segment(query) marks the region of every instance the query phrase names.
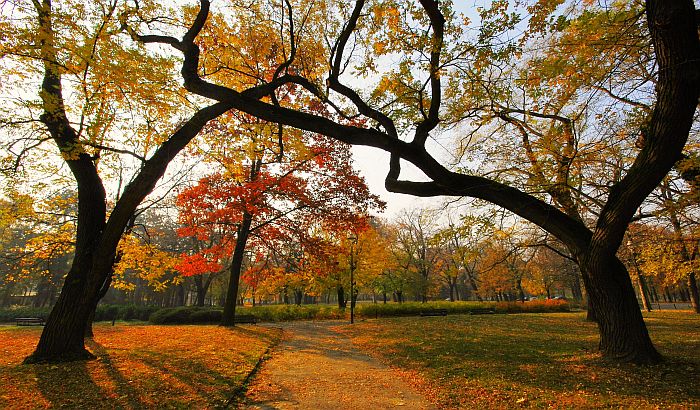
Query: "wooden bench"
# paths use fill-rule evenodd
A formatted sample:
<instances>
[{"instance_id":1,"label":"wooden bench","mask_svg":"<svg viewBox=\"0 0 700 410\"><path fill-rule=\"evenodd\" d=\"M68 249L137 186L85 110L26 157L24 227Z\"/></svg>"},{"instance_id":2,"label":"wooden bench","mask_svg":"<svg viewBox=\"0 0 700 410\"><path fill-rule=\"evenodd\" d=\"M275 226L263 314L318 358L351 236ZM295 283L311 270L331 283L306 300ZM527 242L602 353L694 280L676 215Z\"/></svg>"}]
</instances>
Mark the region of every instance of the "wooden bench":
<instances>
[{"instance_id":1,"label":"wooden bench","mask_svg":"<svg viewBox=\"0 0 700 410\"><path fill-rule=\"evenodd\" d=\"M421 317L428 316L446 316L448 312L447 309L431 309L429 310L424 310L420 311L420 315Z\"/></svg>"},{"instance_id":2,"label":"wooden bench","mask_svg":"<svg viewBox=\"0 0 700 410\"><path fill-rule=\"evenodd\" d=\"M38 325L43 326L45 323L44 319L40 317L17 317L19 318L15 318L16 325L19 326L25 326Z\"/></svg>"},{"instance_id":3,"label":"wooden bench","mask_svg":"<svg viewBox=\"0 0 700 410\"><path fill-rule=\"evenodd\" d=\"M469 312L470 315L487 314L495 314L495 308L477 308L475 309L471 309Z\"/></svg>"},{"instance_id":4,"label":"wooden bench","mask_svg":"<svg viewBox=\"0 0 700 410\"><path fill-rule=\"evenodd\" d=\"M258 321L256 317L252 315L235 315L234 319L234 323L238 323L243 324L247 323L250 324L256 324Z\"/></svg>"}]
</instances>

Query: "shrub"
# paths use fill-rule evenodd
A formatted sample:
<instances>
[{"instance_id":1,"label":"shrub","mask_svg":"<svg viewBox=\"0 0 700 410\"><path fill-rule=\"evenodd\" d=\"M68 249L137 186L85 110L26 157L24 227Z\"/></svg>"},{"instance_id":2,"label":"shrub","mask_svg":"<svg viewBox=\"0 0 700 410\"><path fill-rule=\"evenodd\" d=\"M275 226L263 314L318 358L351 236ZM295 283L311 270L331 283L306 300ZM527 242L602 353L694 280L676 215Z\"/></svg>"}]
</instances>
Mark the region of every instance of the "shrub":
<instances>
[{"instance_id":1,"label":"shrub","mask_svg":"<svg viewBox=\"0 0 700 410\"><path fill-rule=\"evenodd\" d=\"M189 318L189 323L217 323L221 321L222 315L222 311L213 309L203 309L199 308L192 311Z\"/></svg>"},{"instance_id":2,"label":"shrub","mask_svg":"<svg viewBox=\"0 0 700 410\"><path fill-rule=\"evenodd\" d=\"M496 303L490 302L483 302L461 301L452 302L446 301L435 301L426 303L414 302L379 304L359 304L356 309L357 314L364 317L413 316L419 315L421 311L433 309L446 309L449 314L466 314L475 309L493 308Z\"/></svg>"},{"instance_id":3,"label":"shrub","mask_svg":"<svg viewBox=\"0 0 700 410\"><path fill-rule=\"evenodd\" d=\"M158 324L183 324L206 323L215 323L221 321L222 312L219 308L214 308L190 306L185 307L167 308L159 309L150 315L149 321Z\"/></svg>"},{"instance_id":4,"label":"shrub","mask_svg":"<svg viewBox=\"0 0 700 410\"><path fill-rule=\"evenodd\" d=\"M266 306L260 306L244 308L238 308L237 312L241 314L251 314L257 317L261 321L278 322L282 321L303 320L323 320L344 318L347 314L336 306L324 305L304 305L300 306L294 305L270 305Z\"/></svg>"},{"instance_id":5,"label":"shrub","mask_svg":"<svg viewBox=\"0 0 700 410\"><path fill-rule=\"evenodd\" d=\"M0 322L13 322L15 318L20 317L40 317L47 318L51 310L51 307L42 307L38 308L27 306L12 306L8 308L4 308L0 309Z\"/></svg>"},{"instance_id":6,"label":"shrub","mask_svg":"<svg viewBox=\"0 0 700 410\"><path fill-rule=\"evenodd\" d=\"M167 308L161 309L157 311L150 315L149 320L150 321L157 324L178 324L189 323L191 312L192 314L193 308L191 307L178 307L174 308Z\"/></svg>"},{"instance_id":7,"label":"shrub","mask_svg":"<svg viewBox=\"0 0 700 410\"><path fill-rule=\"evenodd\" d=\"M527 301L523 303L519 302L500 302L496 303L496 311L500 313L532 313L555 312L569 312L569 304L564 300L546 299L544 300L537 300Z\"/></svg>"}]
</instances>

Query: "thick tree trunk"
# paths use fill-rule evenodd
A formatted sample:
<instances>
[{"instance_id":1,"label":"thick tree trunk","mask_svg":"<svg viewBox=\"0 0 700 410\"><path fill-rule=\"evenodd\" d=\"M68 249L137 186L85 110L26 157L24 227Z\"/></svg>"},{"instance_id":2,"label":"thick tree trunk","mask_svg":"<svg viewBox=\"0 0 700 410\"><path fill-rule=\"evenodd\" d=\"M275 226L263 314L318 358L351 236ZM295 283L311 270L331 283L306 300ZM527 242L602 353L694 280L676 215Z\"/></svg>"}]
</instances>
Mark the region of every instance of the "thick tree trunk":
<instances>
[{"instance_id":1,"label":"thick tree trunk","mask_svg":"<svg viewBox=\"0 0 700 410\"><path fill-rule=\"evenodd\" d=\"M600 339L599 348L604 358L620 361L638 363L656 363L661 360L661 356L654 347L649 336L638 305L636 295L630 278L623 263L613 256L606 260L604 258L590 259L582 265L582 272L589 277L589 297L592 302L600 333Z\"/></svg>"},{"instance_id":2,"label":"thick tree trunk","mask_svg":"<svg viewBox=\"0 0 700 410\"><path fill-rule=\"evenodd\" d=\"M223 326L234 326L236 302L238 297L238 291L241 272L243 263L246 244L249 236L253 217L248 212L244 212L242 221L237 231L236 243L232 257L230 271L229 283L225 301L221 324Z\"/></svg>"},{"instance_id":3,"label":"thick tree trunk","mask_svg":"<svg viewBox=\"0 0 700 410\"><path fill-rule=\"evenodd\" d=\"M49 361L53 362L79 360L95 357L84 348L84 333L88 319L93 310L91 300L86 300L81 287L76 285L64 287L62 292L46 323L38 345L33 354L25 359L24 363L37 363Z\"/></svg>"}]
</instances>

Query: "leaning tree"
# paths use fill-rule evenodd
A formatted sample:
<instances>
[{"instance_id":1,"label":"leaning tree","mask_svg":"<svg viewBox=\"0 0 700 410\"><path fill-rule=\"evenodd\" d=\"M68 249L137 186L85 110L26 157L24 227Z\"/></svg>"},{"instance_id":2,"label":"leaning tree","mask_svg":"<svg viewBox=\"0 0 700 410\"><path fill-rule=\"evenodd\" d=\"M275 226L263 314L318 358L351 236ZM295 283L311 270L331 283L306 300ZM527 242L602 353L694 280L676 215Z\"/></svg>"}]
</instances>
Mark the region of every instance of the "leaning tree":
<instances>
[{"instance_id":1,"label":"leaning tree","mask_svg":"<svg viewBox=\"0 0 700 410\"><path fill-rule=\"evenodd\" d=\"M646 1L639 15L645 14L649 38L653 48L656 64L654 105L639 128L638 152L631 166L611 186L593 223L588 225L551 203L547 196L541 196L466 169L451 170L447 162L430 152L429 140L439 131L449 106L444 90L469 86L469 75L460 83L450 74L455 62L471 54L477 67L490 51L478 47L498 30L484 31L475 46L461 44L466 19L458 20L447 2L428 0L406 3L358 0L349 5L343 2L298 2L242 4L232 1L227 9L211 14L209 0L200 0L186 35L180 39L167 34L150 34L136 6L125 19L132 36L142 42L170 45L184 57L181 71L186 90L266 120L322 134L347 143L375 147L391 154L385 185L389 191L421 196L464 196L482 199L506 209L546 230L563 242L579 266L600 329L600 350L605 358L643 363L661 360L648 335L626 267L615 255L634 212L680 158L688 136L698 99L700 66L696 12L692 1ZM277 46L268 48L280 61L279 69L262 81L259 88L268 90L252 96L230 79L246 75L250 65L233 65L227 54L246 43L246 36L256 32L250 21L277 24ZM292 86L303 89L306 97L297 99L294 106L279 103L273 96L276 89ZM413 164L427 176L428 182L400 180L401 161ZM533 2L532 15L541 23L556 11L549 2ZM378 71L393 63L398 63L377 82ZM454 132L463 132L470 122L451 126ZM316 115L318 104L327 107L328 115ZM361 90L362 86L375 83L374 90ZM298 102L303 100L310 109L299 108ZM506 7L508 2L494 2L497 7Z\"/></svg>"}]
</instances>

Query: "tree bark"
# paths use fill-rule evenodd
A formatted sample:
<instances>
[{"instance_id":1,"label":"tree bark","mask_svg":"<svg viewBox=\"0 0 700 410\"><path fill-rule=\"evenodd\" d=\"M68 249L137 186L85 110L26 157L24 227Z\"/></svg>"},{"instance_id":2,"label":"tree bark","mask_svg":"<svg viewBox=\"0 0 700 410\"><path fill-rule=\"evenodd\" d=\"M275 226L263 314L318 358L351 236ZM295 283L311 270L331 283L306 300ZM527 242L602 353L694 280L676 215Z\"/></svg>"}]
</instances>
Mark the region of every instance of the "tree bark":
<instances>
[{"instance_id":1,"label":"tree bark","mask_svg":"<svg viewBox=\"0 0 700 410\"><path fill-rule=\"evenodd\" d=\"M244 257L246 244L248 239L253 218L251 214L246 211L243 215L242 221L237 230L236 243L231 261L230 274L229 281L221 324L223 326L235 326L235 311L240 278Z\"/></svg>"},{"instance_id":2,"label":"tree bark","mask_svg":"<svg viewBox=\"0 0 700 410\"><path fill-rule=\"evenodd\" d=\"M625 362L631 362L640 364L655 363L661 360L661 356L654 347L645 326L630 277L624 265L620 260L613 256L609 261L599 257L591 257L582 264L582 272L589 277L589 297L593 302L595 316L601 336L599 348L604 358Z\"/></svg>"},{"instance_id":3,"label":"tree bark","mask_svg":"<svg viewBox=\"0 0 700 410\"><path fill-rule=\"evenodd\" d=\"M696 277L694 272L690 272L688 279L688 285L691 303L694 312L700 314L700 296L697 283Z\"/></svg>"},{"instance_id":4,"label":"tree bark","mask_svg":"<svg viewBox=\"0 0 700 410\"><path fill-rule=\"evenodd\" d=\"M346 307L345 294L344 289L342 285L338 285L337 288L337 293L338 305L339 309L345 309Z\"/></svg>"}]
</instances>

